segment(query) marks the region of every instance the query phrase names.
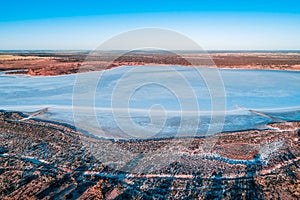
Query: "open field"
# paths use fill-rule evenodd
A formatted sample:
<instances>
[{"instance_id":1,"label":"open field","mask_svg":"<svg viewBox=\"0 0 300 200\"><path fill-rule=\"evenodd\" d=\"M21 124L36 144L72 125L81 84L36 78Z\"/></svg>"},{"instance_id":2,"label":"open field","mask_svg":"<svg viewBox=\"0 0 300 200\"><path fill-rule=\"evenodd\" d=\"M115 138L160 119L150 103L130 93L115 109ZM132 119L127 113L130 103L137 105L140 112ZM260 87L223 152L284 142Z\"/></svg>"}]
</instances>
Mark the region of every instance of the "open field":
<instances>
[{"instance_id":1,"label":"open field","mask_svg":"<svg viewBox=\"0 0 300 200\"><path fill-rule=\"evenodd\" d=\"M99 52L96 56L90 55L86 52L25 52L21 53L3 52L0 55L0 70L27 70L27 72L21 72L30 75L58 75L76 73L79 71L82 72L106 69L123 65L180 65L189 66L194 65L208 67L214 67L214 62L216 67L221 68L248 69L261 69L284 70L300 70L300 53L294 52L211 52L208 57L206 54L194 52L179 52L177 55L172 53L141 52L137 51L135 52L127 53L123 54L119 52ZM89 56L87 60L85 59Z\"/></svg>"},{"instance_id":2,"label":"open field","mask_svg":"<svg viewBox=\"0 0 300 200\"><path fill-rule=\"evenodd\" d=\"M135 199L155 197L164 199L183 198L212 199L216 198L233 199L300 199L300 169L299 122L276 123L269 125L280 130L255 130L215 135L216 143L208 152L202 148L206 138L183 138L158 140L119 141L94 139L74 130L66 125L37 120L16 121L25 117L23 113L0 111L0 195L1 199L18 198L24 198L85 199L89 198L122 199L129 197ZM132 165L133 161L139 163L139 159L127 157L125 160L121 152L129 151L131 155L138 155L142 159L143 155L154 154L159 149L164 149L168 152L158 156L165 159L169 159L176 154L180 156L176 161L157 169L140 173L134 172L137 165ZM113 168L100 160L107 158L117 165L125 163L126 172ZM118 154L111 154L111 150L117 148L125 149ZM176 148L168 149L171 143L175 144ZM144 160L141 164L148 164Z\"/></svg>"}]
</instances>

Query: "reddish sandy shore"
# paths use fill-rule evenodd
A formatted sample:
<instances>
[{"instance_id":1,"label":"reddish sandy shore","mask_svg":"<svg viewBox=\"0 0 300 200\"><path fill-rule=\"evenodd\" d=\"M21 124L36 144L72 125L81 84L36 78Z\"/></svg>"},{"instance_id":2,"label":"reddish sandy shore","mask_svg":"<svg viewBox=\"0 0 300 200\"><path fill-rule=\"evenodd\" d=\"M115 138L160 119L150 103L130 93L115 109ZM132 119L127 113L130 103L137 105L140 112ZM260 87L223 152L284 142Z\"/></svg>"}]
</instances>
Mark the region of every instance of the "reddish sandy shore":
<instances>
[{"instance_id":1,"label":"reddish sandy shore","mask_svg":"<svg viewBox=\"0 0 300 200\"><path fill-rule=\"evenodd\" d=\"M83 52L77 53L61 53L10 53L0 54L0 70L26 70L23 72L10 72L13 73L22 73L34 76L44 76L70 74L74 73L108 69L123 65L135 66L142 65L172 65L195 66L211 67L235 69L256 69L279 70L300 70L300 53L253 52L247 53L225 53L227 52L219 53L202 54L200 53L184 53L180 54L144 52L142 53L137 52L124 54L121 55L109 52L92 55Z\"/></svg>"}]
</instances>

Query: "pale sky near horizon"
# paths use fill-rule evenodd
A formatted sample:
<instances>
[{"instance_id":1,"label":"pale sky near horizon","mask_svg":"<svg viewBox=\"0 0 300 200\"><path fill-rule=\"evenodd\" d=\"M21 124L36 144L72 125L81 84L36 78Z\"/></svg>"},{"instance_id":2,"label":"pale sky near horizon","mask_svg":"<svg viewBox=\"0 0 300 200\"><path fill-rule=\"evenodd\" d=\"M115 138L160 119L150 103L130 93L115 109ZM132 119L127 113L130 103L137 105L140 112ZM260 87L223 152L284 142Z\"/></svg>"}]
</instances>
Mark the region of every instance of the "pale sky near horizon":
<instances>
[{"instance_id":1,"label":"pale sky near horizon","mask_svg":"<svg viewBox=\"0 0 300 200\"><path fill-rule=\"evenodd\" d=\"M2 11L0 15L0 50L7 50L41 50L56 49L60 50L79 49L95 49L103 42L120 33L140 28L151 27L174 30L189 37L207 50L300 50L300 2L290 0L284 1L260 1L256 0L250 1L216 1L212 3L205 1L160 1L154 0L150 2L140 1L94 1L90 0L84 1L44 1L40 2L27 0L29 1L6 1L2 3Z\"/></svg>"}]
</instances>

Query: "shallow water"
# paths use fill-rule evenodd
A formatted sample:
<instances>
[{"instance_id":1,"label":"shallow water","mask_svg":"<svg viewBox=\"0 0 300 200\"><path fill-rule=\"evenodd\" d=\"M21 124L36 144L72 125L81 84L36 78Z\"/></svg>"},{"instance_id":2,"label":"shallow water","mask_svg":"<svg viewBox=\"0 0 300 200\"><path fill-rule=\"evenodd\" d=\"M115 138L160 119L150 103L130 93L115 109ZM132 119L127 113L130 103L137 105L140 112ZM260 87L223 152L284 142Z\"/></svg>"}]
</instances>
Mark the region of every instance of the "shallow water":
<instances>
[{"instance_id":1,"label":"shallow water","mask_svg":"<svg viewBox=\"0 0 300 200\"><path fill-rule=\"evenodd\" d=\"M103 72L94 72L62 76L42 77L12 76L0 76L0 108L10 110L31 111L50 106L48 114L40 117L49 119L62 121L79 126L99 136L108 137L143 137L143 132L147 133L146 137L161 137L189 135L205 135L209 127L217 127L210 132L219 132L220 126L222 131L232 131L259 128L273 120L252 113L242 108L250 108L265 112L281 119L291 121L300 119L300 72L284 71L242 70L217 70L207 74L204 69L198 69L178 66L166 67L151 66L137 67L124 66ZM211 120L212 106L216 108L213 123ZM214 80L218 83L211 82L207 88L207 79ZM222 79L222 83L217 79L219 75ZM83 81L78 81L80 77L84 77ZM223 91L226 95L223 101ZM224 84L224 88L217 87ZM91 100L91 93L95 99ZM237 105L244 107L237 109ZM216 90L214 93L208 89ZM132 130L133 134L128 132Z\"/></svg>"}]
</instances>

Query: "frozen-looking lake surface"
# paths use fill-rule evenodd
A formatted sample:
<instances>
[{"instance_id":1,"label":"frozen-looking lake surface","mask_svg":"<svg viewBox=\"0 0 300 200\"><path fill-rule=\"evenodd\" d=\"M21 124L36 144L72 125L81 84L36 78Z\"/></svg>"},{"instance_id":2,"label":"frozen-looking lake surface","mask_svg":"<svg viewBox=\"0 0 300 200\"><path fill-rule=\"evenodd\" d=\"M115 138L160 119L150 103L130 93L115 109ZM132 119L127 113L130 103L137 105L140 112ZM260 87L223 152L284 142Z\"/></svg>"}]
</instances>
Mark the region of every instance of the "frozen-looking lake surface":
<instances>
[{"instance_id":1,"label":"frozen-looking lake surface","mask_svg":"<svg viewBox=\"0 0 300 200\"><path fill-rule=\"evenodd\" d=\"M132 135L127 131L133 129L132 125L139 127L138 132L143 130L151 132L152 137L161 137L176 136L181 124L185 124L183 131L185 135L193 134L195 128L198 135L205 135L209 126L220 126L220 121L211 122L211 114L212 104L211 95L204 80L195 68L178 66L167 67L163 66L152 66L134 67L124 66L101 72L93 72L60 76L44 77L12 76L0 75L0 109L24 111L33 111L49 106L49 113L40 117L74 124L96 135L106 137L138 137L142 135ZM252 113L246 110L237 108L237 104L243 107L258 110L287 121L300 120L300 72L292 71L239 70L221 69L219 73L223 80L225 93L225 120L221 131L232 131L258 128L272 120ZM100 77L98 83L92 78L82 82L78 82L78 76L91 77ZM88 90L92 91L95 98L90 101L91 96L87 95ZM181 113L187 113L183 120ZM77 88L74 95L74 83ZM205 69L197 68L200 72ZM218 113L222 116L222 109ZM136 68L140 69L132 73ZM82 87L82 93L78 92ZM88 100L92 103L84 103ZM198 122L196 128L194 122ZM189 123L192 127L189 131ZM74 115L73 100L75 108ZM100 127L103 132L100 134Z\"/></svg>"}]
</instances>

